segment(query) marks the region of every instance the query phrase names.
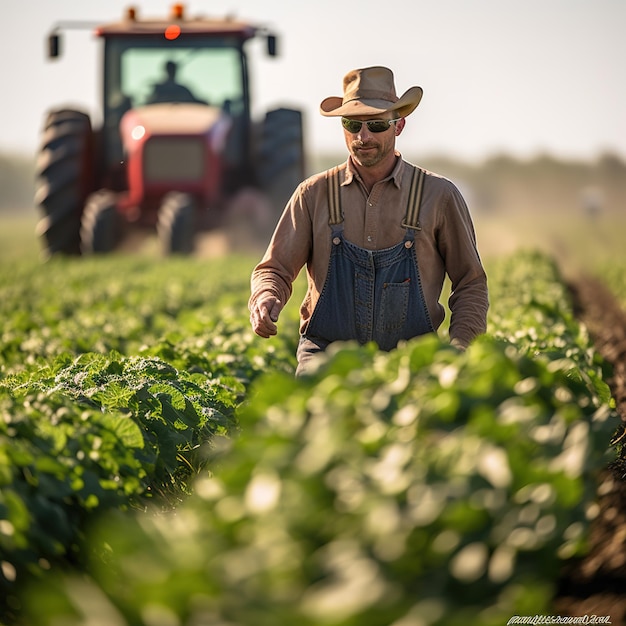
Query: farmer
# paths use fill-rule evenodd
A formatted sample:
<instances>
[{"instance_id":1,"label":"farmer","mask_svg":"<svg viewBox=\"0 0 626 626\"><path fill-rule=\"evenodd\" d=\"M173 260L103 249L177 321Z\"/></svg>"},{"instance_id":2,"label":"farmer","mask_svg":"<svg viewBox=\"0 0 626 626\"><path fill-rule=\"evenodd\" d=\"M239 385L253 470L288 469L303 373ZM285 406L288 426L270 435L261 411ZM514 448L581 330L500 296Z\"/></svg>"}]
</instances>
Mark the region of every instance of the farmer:
<instances>
[{"instance_id":1,"label":"farmer","mask_svg":"<svg viewBox=\"0 0 626 626\"><path fill-rule=\"evenodd\" d=\"M176 77L178 66L174 61L168 60L165 66L166 77L164 81L153 86L153 92L149 99L148 103L179 102L202 102L195 97L187 87L177 82Z\"/></svg>"},{"instance_id":2,"label":"farmer","mask_svg":"<svg viewBox=\"0 0 626 626\"><path fill-rule=\"evenodd\" d=\"M297 376L306 373L313 357L334 341L355 340L362 344L374 340L382 350L392 350L399 341L437 331L444 318L444 309L439 301L446 272L453 284L449 304L451 310L450 343L464 350L475 337L485 331L488 300L486 276L478 253L472 220L462 195L449 180L408 163L395 148L395 141L405 128L406 118L419 105L423 89L414 86L397 98L392 71L384 67L370 67L349 72L343 79L344 97L328 97L321 102L320 111L324 117L340 117L349 157L344 164L308 178L299 185L282 214L265 255L251 275L250 320L255 333L264 338L276 335L279 314L292 293L292 284L302 267L307 266L308 290L300 310L301 316Z\"/></svg>"}]
</instances>

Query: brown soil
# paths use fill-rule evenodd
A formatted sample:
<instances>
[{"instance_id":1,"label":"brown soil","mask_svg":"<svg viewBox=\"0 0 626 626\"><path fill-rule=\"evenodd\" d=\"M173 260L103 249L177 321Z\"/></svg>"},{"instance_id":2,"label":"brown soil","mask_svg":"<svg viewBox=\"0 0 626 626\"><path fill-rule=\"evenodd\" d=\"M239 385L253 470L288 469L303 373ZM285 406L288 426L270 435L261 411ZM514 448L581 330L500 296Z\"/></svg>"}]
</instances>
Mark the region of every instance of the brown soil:
<instances>
[{"instance_id":1,"label":"brown soil","mask_svg":"<svg viewBox=\"0 0 626 626\"><path fill-rule=\"evenodd\" d=\"M626 626L626 457L622 456L599 476L598 494L599 514L591 524L589 553L579 561L568 563L564 568L554 604L554 614L566 616L610 616L610 623L614 626ZM570 284L578 317L588 328L597 350L612 367L612 375L609 382L622 421L626 424L626 314L608 289L596 278L584 277ZM623 436L619 431L616 435L616 441Z\"/></svg>"}]
</instances>

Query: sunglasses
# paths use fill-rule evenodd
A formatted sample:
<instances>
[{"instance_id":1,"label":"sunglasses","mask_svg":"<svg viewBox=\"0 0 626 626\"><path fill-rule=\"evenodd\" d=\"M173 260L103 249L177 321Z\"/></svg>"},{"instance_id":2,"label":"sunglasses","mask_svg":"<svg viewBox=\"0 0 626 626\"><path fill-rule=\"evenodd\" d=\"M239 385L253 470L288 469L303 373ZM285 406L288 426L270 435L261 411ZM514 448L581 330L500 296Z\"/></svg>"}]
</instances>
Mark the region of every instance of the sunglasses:
<instances>
[{"instance_id":1,"label":"sunglasses","mask_svg":"<svg viewBox=\"0 0 626 626\"><path fill-rule=\"evenodd\" d=\"M392 123L399 121L400 118L388 120L373 120L365 121L355 120L343 117L342 116L341 122L344 129L353 134L360 132L362 125L366 123L368 130L372 133L381 133L386 131L390 127Z\"/></svg>"}]
</instances>

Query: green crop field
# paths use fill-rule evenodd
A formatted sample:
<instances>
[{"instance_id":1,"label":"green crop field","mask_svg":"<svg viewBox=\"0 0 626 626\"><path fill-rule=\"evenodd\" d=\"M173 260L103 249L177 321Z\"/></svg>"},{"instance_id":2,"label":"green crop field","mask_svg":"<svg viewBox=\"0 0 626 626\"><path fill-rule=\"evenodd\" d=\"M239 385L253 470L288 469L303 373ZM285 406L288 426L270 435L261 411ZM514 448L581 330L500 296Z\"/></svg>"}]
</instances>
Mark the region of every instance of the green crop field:
<instances>
[{"instance_id":1,"label":"green crop field","mask_svg":"<svg viewBox=\"0 0 626 626\"><path fill-rule=\"evenodd\" d=\"M312 378L294 379L301 281L280 322L279 335L268 342L253 335L248 324L248 283L257 254L163 259L149 246L137 253L41 262L30 217L0 219L0 622L8 625L209 626L500 626L516 615L550 614L562 563L588 551L590 524L596 514L597 476L619 453L610 443L620 423L608 383L609 369L576 317L565 277L585 272L602 276L622 303L626 302L625 259L618 220L533 222L477 216L477 230L489 277L491 306L488 332L463 353L447 345L445 332L404 343L389 354L347 343L332 348Z\"/></svg>"}]
</instances>

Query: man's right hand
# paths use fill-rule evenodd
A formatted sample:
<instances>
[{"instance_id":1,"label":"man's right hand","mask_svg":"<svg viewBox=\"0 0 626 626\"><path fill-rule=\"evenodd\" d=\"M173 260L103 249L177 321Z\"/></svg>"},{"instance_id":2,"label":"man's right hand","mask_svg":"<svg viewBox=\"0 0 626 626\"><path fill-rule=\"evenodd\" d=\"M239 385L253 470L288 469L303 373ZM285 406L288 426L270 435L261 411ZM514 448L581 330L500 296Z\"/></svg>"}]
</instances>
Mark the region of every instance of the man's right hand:
<instances>
[{"instance_id":1,"label":"man's right hand","mask_svg":"<svg viewBox=\"0 0 626 626\"><path fill-rule=\"evenodd\" d=\"M283 303L273 295L267 295L259 298L255 306L251 312L250 321L253 329L256 334L264 338L268 338L277 334L277 328L276 323L283 307Z\"/></svg>"}]
</instances>

